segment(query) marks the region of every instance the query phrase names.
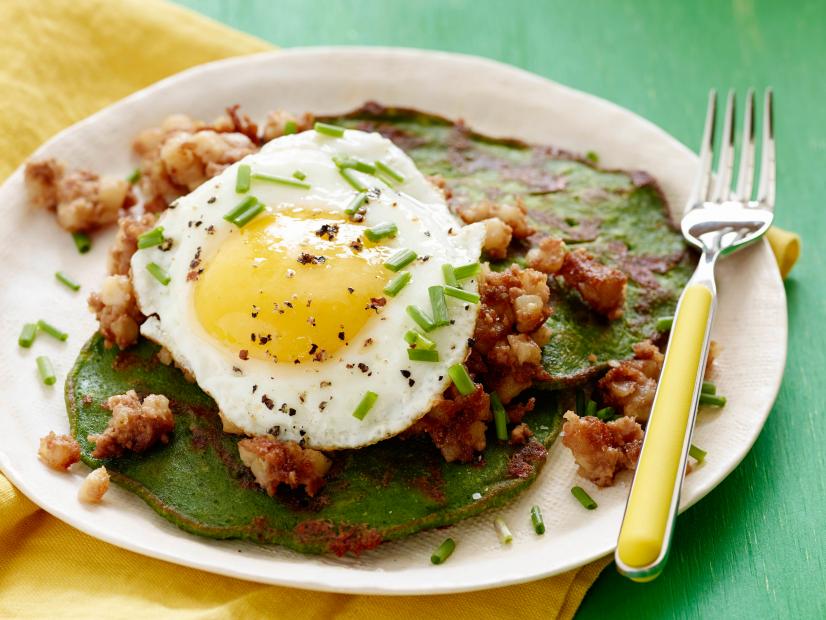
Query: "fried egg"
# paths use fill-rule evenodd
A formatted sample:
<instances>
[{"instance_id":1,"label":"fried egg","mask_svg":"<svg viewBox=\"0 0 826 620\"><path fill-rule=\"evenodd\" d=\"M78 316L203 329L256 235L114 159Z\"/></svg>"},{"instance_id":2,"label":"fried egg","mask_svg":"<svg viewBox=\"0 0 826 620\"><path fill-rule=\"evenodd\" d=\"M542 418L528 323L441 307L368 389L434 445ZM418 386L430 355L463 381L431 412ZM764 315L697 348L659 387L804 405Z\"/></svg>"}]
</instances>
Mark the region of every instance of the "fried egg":
<instances>
[{"instance_id":1,"label":"fried egg","mask_svg":"<svg viewBox=\"0 0 826 620\"><path fill-rule=\"evenodd\" d=\"M405 153L379 134L348 130L334 137L313 130L277 139L175 202L159 219L164 243L137 251L132 260L133 283L141 310L147 317L140 333L166 348L177 363L216 401L227 431L253 435L268 434L320 449L358 448L397 434L421 418L449 385L448 367L464 361L479 309L476 303L447 296L449 322L426 333L412 317L418 308L427 318L433 316L429 288L444 285L443 265L463 265L478 262L484 234L483 225L460 226L449 212L441 192L432 186ZM439 361L410 360L405 333L417 331L435 344ZM255 206L250 221L227 219L242 203ZM393 296L384 289L403 272L410 280ZM478 288L473 276L460 284L472 297ZM248 191L237 183L239 173L252 173ZM402 254L417 258L395 271Z\"/></svg>"}]
</instances>

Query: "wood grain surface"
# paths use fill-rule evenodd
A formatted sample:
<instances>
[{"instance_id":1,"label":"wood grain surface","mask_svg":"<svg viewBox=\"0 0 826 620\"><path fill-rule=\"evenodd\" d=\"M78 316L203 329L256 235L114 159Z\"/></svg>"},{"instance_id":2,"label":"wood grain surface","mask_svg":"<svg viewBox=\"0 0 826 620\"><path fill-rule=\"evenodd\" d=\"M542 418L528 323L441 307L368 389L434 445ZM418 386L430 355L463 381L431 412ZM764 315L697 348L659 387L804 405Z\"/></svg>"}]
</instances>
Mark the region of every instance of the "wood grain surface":
<instances>
[{"instance_id":1,"label":"wood grain surface","mask_svg":"<svg viewBox=\"0 0 826 620\"><path fill-rule=\"evenodd\" d=\"M755 447L737 469L704 500L679 518L676 537L666 574L650 584L634 584L619 576L612 566L605 570L585 599L577 618L826 618L826 419L823 402L826 395L825 252L826 180L826 4L822 0L699 2L628 1L370 0L280 1L183 0L181 4L283 47L336 44L404 46L448 50L494 58L606 98L639 113L695 149L701 132L706 90L736 88L741 97L748 86L775 88L778 171L777 224L803 235L803 256L786 284L790 321L789 352L784 383L771 415Z\"/></svg>"}]
</instances>

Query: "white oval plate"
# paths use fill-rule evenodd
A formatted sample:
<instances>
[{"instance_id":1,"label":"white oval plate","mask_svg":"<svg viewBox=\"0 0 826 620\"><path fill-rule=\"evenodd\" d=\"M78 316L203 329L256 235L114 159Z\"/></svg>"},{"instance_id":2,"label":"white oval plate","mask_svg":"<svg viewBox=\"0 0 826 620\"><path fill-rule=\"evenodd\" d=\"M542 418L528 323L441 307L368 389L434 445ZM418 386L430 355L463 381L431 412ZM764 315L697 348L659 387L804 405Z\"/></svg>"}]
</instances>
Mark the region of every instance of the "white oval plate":
<instances>
[{"instance_id":1,"label":"white oval plate","mask_svg":"<svg viewBox=\"0 0 826 620\"><path fill-rule=\"evenodd\" d=\"M217 573L262 582L337 592L397 594L432 594L472 590L523 582L569 570L613 551L629 482L627 476L611 489L599 490L576 476L576 467L569 452L557 443L536 484L501 512L514 532L513 545L502 547L494 534L489 513L442 531L423 533L364 554L360 559L305 556L279 548L232 541L215 541L186 534L156 515L137 497L113 487L100 507L87 508L75 499L82 476L58 474L37 460L38 438L50 431L66 432L67 424L61 384L48 388L39 381L33 358L48 353L62 378L71 367L79 348L96 327L84 298L102 280L109 237L98 238L92 254L81 256L50 214L30 211L26 203L21 168L0 189L4 225L0 233L0 340L5 346L0 372L0 467L16 486L47 511L88 534L136 552ZM130 155L130 142L137 130L157 124L170 113L183 112L211 120L235 101L256 120L275 108L322 113L347 112L369 99L464 119L473 128L489 135L516 137L581 152L596 150L604 166L648 171L660 182L675 215L685 200L696 165L695 154L660 129L619 106L502 64L468 56L400 49L318 48L289 50L231 59L193 68L136 93L58 134L36 152L37 156L54 155L101 172L125 175L136 166ZM702 498L740 462L758 436L778 391L785 362L787 317L784 290L768 246L765 241L724 260L720 266L720 302L713 335L724 347L717 366L719 388L730 400L723 411L701 413L694 441L708 451L707 462L685 480L683 509ZM32 349L18 349L15 342L23 323L39 318L50 320L71 333L66 344L41 336ZM448 533L459 543L448 563L434 567L429 560L431 552ZM584 486L600 504L597 510L586 513L568 491L574 483ZM76 294L54 282L54 271L63 269L83 282L83 292ZM536 503L542 507L548 531L537 537L530 527L529 508ZM698 535L678 528L676 536Z\"/></svg>"}]
</instances>

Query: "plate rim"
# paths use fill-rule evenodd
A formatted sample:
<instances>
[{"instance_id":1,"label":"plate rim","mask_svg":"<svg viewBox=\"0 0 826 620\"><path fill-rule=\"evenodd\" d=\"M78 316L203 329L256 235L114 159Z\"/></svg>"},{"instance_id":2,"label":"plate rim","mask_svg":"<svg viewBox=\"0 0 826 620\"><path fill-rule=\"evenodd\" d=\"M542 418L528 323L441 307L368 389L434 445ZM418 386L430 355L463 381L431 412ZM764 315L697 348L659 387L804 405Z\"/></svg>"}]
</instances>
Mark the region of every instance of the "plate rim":
<instances>
[{"instance_id":1,"label":"plate rim","mask_svg":"<svg viewBox=\"0 0 826 620\"><path fill-rule=\"evenodd\" d=\"M332 582L288 575L257 574L236 570L231 566L218 567L201 561L198 557L186 558L134 541L127 541L109 534L106 530L76 518L59 506L43 505L36 500L37 493L17 471L7 456L0 449L0 469L17 488L34 503L60 520L93 537L124 549L177 564L245 580L310 590L349 593L392 595L433 595L472 591L518 584L553 576L585 565L612 552L614 547L580 556L550 570L527 569L516 575L494 575L468 583L450 583L424 590L419 586L408 586L398 579L392 586L378 578L378 571L344 566L326 566L323 574L332 569L347 574L363 576L355 579L342 579ZM613 102L497 60L468 54L403 47L371 46L311 46L267 51L222 59L194 66L166 77L104 107L87 117L57 132L30 154L27 159L38 155L67 134L92 124L113 108L127 105L145 98L185 77L276 57L287 57L299 55L316 55L320 57L345 51L376 56L430 56L435 62L439 59L468 62L518 74L520 78L551 85L560 90L634 117L640 123L669 141L672 148L680 149L683 155L697 160L697 156L685 145L655 123ZM772 397L750 435L719 477L694 488L693 498L681 506L681 512L692 506L725 480L742 461L754 445L773 407L783 379L788 348L788 312L785 302L785 292L779 273L775 270L772 275L783 297L782 324L776 326L782 330L782 364L770 391ZM25 161L3 181L0 190L21 174ZM758 245L761 252L771 252L764 238ZM433 566L409 571L433 570ZM394 577L406 570L391 573ZM180 531L181 536L193 536Z\"/></svg>"}]
</instances>

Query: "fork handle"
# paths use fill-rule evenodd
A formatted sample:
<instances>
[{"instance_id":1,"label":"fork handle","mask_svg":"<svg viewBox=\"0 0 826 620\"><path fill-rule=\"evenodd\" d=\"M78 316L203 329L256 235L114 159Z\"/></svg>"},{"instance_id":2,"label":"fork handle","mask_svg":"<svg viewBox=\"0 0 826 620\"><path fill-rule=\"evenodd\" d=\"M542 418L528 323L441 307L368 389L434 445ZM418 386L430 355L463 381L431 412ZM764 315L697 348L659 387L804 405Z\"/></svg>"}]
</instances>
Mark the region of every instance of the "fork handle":
<instances>
[{"instance_id":1,"label":"fork handle","mask_svg":"<svg viewBox=\"0 0 826 620\"><path fill-rule=\"evenodd\" d=\"M710 259L704 268L702 264L681 296L676 311L660 378L622 524L615 556L617 566L621 573L637 581L650 581L661 572L667 558L690 442L705 366L716 292L713 277L714 260Z\"/></svg>"}]
</instances>

